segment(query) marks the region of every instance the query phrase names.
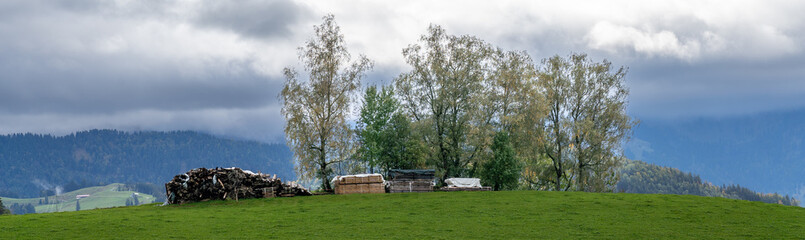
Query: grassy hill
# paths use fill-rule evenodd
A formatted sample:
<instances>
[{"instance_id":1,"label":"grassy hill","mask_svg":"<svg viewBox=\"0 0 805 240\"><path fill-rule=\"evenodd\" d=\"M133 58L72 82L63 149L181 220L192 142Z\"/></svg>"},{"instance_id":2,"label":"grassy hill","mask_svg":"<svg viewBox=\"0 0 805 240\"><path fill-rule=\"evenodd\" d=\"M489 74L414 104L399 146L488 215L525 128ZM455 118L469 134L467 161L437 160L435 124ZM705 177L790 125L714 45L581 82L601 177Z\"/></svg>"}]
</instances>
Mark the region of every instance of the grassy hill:
<instances>
[{"instance_id":1,"label":"grassy hill","mask_svg":"<svg viewBox=\"0 0 805 240\"><path fill-rule=\"evenodd\" d=\"M0 231L9 238L147 238L218 239L241 238L376 239L380 238L451 239L483 238L492 239L594 238L628 239L641 238L738 238L777 239L805 237L804 208L711 197L647 194L513 191L509 192L450 192L394 194L341 195L206 202L182 205L160 206L156 204L85 211L7 216L0 216Z\"/></svg>"},{"instance_id":2,"label":"grassy hill","mask_svg":"<svg viewBox=\"0 0 805 240\"><path fill-rule=\"evenodd\" d=\"M75 211L76 207L76 195L91 195L88 197L80 199L80 205L82 210L90 209L116 207L119 206L125 206L127 200L135 191L120 191L124 184L116 183L104 186L100 186L84 188L62 194L58 196L49 196L47 200L53 204L48 204L38 205L40 201L45 199L44 197L19 199L13 198L2 198L4 205L9 206L14 203L25 204L29 203L34 205L37 213L63 212L66 211ZM154 202L155 198L154 196L142 193L137 193L140 204L145 204Z\"/></svg>"}]
</instances>

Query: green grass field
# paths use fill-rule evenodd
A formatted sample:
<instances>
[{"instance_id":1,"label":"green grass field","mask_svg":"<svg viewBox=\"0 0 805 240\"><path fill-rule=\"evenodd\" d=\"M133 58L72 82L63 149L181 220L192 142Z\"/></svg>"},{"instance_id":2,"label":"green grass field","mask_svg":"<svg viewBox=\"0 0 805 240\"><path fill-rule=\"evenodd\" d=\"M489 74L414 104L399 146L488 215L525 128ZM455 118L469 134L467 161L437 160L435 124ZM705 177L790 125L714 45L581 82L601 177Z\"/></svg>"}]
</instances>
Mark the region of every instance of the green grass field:
<instances>
[{"instance_id":1,"label":"green grass field","mask_svg":"<svg viewBox=\"0 0 805 240\"><path fill-rule=\"evenodd\" d=\"M50 196L49 201L54 204L37 205L42 198L27 198L23 199L9 198L2 198L4 205L9 206L14 203L23 204L29 203L34 204L37 213L44 213L70 211L75 211L76 207L76 195L91 195L88 197L80 199L80 205L82 210L101 208L106 208L126 205L126 199L130 198L131 194L136 192L130 191L117 191L124 184L116 183L108 185L84 188L62 194L58 196ZM141 204L151 203L155 201L155 196L139 193L138 199Z\"/></svg>"},{"instance_id":2,"label":"green grass field","mask_svg":"<svg viewBox=\"0 0 805 240\"><path fill-rule=\"evenodd\" d=\"M0 230L5 238L143 238L218 239L249 238L366 239L392 238L397 239L543 239L591 238L630 239L638 238L695 239L729 238L734 239L778 239L801 238L805 235L805 208L728 199L691 196L644 194L611 194L567 192L513 191L509 192L453 192L347 195L340 195L205 202L182 205L160 206L155 204L84 211L6 216L0 216Z\"/></svg>"}]
</instances>

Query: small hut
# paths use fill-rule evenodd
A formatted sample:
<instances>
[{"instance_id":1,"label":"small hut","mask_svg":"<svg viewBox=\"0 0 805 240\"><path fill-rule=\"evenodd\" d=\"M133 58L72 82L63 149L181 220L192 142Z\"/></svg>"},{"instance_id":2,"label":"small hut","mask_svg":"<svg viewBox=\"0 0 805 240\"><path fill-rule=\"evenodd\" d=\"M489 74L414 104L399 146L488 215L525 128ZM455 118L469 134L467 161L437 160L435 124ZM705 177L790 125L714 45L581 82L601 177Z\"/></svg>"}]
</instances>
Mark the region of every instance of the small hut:
<instances>
[{"instance_id":1,"label":"small hut","mask_svg":"<svg viewBox=\"0 0 805 240\"><path fill-rule=\"evenodd\" d=\"M419 170L413 170L393 169L389 171L388 175L391 180L387 183L390 194L391 193L412 192L432 192L433 190L435 178L435 170L431 169Z\"/></svg>"},{"instance_id":2,"label":"small hut","mask_svg":"<svg viewBox=\"0 0 805 240\"><path fill-rule=\"evenodd\" d=\"M345 194L368 193L385 193L384 180L381 174L360 174L358 175L354 175L336 176L331 182L334 188L335 194Z\"/></svg>"}]
</instances>

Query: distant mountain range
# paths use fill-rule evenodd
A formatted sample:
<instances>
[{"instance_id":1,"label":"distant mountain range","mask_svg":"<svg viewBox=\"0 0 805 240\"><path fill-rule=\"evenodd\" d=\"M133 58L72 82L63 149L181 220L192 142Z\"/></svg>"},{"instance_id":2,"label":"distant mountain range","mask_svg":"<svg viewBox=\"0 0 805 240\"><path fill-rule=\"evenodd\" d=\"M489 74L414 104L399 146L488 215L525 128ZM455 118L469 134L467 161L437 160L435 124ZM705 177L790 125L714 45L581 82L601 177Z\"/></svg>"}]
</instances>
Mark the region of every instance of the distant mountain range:
<instances>
[{"instance_id":1,"label":"distant mountain range","mask_svg":"<svg viewBox=\"0 0 805 240\"><path fill-rule=\"evenodd\" d=\"M292 180L296 179L293 169L292 154L285 144L269 144L252 141L231 140L193 131L152 132L125 132L113 130L91 130L64 136L58 136L31 134L0 135L0 196L11 197L38 197L47 191L53 194L71 187L74 188L113 183L130 183L145 182L160 185L168 181L174 176L198 167L238 167L256 172L275 174L284 180Z\"/></svg>"},{"instance_id":2,"label":"distant mountain range","mask_svg":"<svg viewBox=\"0 0 805 240\"><path fill-rule=\"evenodd\" d=\"M626 148L627 157L659 165L672 167L697 174L716 185L738 184L759 192L787 194L802 200L805 194L805 138L805 109L795 111L776 112L751 116L675 121L643 120L639 127L635 129L634 137Z\"/></svg>"}]
</instances>

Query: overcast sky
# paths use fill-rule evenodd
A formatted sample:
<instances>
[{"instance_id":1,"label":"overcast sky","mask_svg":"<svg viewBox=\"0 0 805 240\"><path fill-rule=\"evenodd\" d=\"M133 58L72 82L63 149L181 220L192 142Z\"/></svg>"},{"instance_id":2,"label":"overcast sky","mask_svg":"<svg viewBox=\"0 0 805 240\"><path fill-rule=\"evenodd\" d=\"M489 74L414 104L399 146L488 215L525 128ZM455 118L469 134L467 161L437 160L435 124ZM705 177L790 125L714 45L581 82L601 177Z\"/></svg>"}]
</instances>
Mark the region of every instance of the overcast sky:
<instances>
[{"instance_id":1,"label":"overcast sky","mask_svg":"<svg viewBox=\"0 0 805 240\"><path fill-rule=\"evenodd\" d=\"M392 78L408 68L401 57L401 49L416 41L431 23L441 25L451 34L472 34L506 50L526 50L534 59L585 51L597 61L606 59L630 69L627 79L631 92L629 113L641 119L682 119L744 115L805 107L805 1L438 1L274 1L139 1L129 0L61 1L5 0L0 4L0 133L30 132L60 134L96 128L112 128L124 130L199 130L212 133L269 141L282 140L282 120L277 94L283 83L281 71L284 66L298 66L297 49L313 32L312 26L321 23L321 16L334 13L353 55L364 54L375 61L375 70L369 74L368 82L389 84Z\"/></svg>"}]
</instances>

